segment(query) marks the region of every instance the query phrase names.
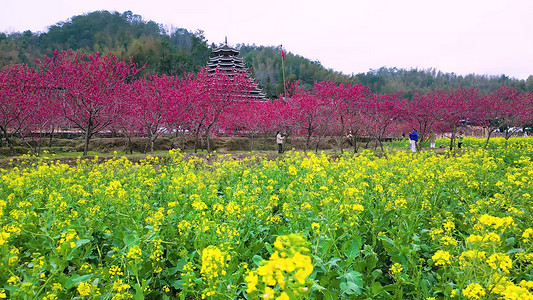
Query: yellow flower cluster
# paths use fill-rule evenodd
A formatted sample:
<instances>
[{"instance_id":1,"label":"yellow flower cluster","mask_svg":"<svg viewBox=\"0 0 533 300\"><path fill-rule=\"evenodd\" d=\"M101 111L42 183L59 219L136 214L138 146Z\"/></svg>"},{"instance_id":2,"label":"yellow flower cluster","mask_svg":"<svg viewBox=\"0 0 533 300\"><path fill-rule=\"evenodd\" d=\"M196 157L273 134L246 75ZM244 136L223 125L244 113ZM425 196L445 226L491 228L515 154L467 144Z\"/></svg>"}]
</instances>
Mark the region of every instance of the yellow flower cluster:
<instances>
[{"instance_id":1,"label":"yellow flower cluster","mask_svg":"<svg viewBox=\"0 0 533 300\"><path fill-rule=\"evenodd\" d=\"M484 214L479 217L479 223L487 227L490 227L496 230L504 231L506 229L510 227L515 225L514 222L513 218L509 216L507 217L500 218L500 217L491 216L487 214Z\"/></svg>"},{"instance_id":2,"label":"yellow flower cluster","mask_svg":"<svg viewBox=\"0 0 533 300\"><path fill-rule=\"evenodd\" d=\"M77 232L73 229L67 229L67 231L66 232L61 234L61 237L59 243L58 250L60 249L63 244L68 242L68 244L70 248L74 248L76 246L75 242L78 238L78 236Z\"/></svg>"},{"instance_id":3,"label":"yellow flower cluster","mask_svg":"<svg viewBox=\"0 0 533 300\"><path fill-rule=\"evenodd\" d=\"M467 250L469 251L465 251L459 256L459 261L461 268L464 268L468 266L474 266L479 263L485 260L487 254L483 251L471 250Z\"/></svg>"},{"instance_id":4,"label":"yellow flower cluster","mask_svg":"<svg viewBox=\"0 0 533 300\"><path fill-rule=\"evenodd\" d=\"M108 270L110 277L111 277L123 275L123 272L122 272L120 267L115 265L113 265L109 268L109 272Z\"/></svg>"},{"instance_id":5,"label":"yellow flower cluster","mask_svg":"<svg viewBox=\"0 0 533 300\"><path fill-rule=\"evenodd\" d=\"M112 299L115 300L129 299L133 298L133 295L126 292L126 291L132 287L128 283L124 283L122 279L117 279L117 280L113 282L113 289L116 293L113 297Z\"/></svg>"},{"instance_id":6,"label":"yellow flower cluster","mask_svg":"<svg viewBox=\"0 0 533 300\"><path fill-rule=\"evenodd\" d=\"M306 254L309 250L305 239L299 235L294 234L290 234L286 236L278 236L274 244L275 250L267 261L263 261L257 269L249 272L245 278L247 285L247 293L251 294L256 292L260 292L263 299L289 299L291 294L294 299L302 296L308 289L307 285L309 276L313 271L313 267L311 257Z\"/></svg>"},{"instance_id":7,"label":"yellow flower cluster","mask_svg":"<svg viewBox=\"0 0 533 300\"><path fill-rule=\"evenodd\" d=\"M471 283L462 291L463 295L469 299L482 299L486 294L485 290L484 289L480 284L476 283Z\"/></svg>"},{"instance_id":8,"label":"yellow flower cluster","mask_svg":"<svg viewBox=\"0 0 533 300\"><path fill-rule=\"evenodd\" d=\"M389 269L392 275L395 275L402 272L403 268L401 264L397 263L395 263L389 268L391 269Z\"/></svg>"},{"instance_id":9,"label":"yellow flower cluster","mask_svg":"<svg viewBox=\"0 0 533 300\"><path fill-rule=\"evenodd\" d=\"M225 253L215 246L211 245L201 251L201 256L202 264L200 272L204 276L209 279L213 279L226 274L226 269L227 263L230 259L230 255Z\"/></svg>"},{"instance_id":10,"label":"yellow flower cluster","mask_svg":"<svg viewBox=\"0 0 533 300\"><path fill-rule=\"evenodd\" d=\"M506 273L509 273L509 269L512 268L512 261L506 254L500 253L494 253L487 259L487 263L491 266L490 267L496 270L500 270Z\"/></svg>"},{"instance_id":11,"label":"yellow flower cluster","mask_svg":"<svg viewBox=\"0 0 533 300\"><path fill-rule=\"evenodd\" d=\"M134 245L134 246L130 248L126 256L128 258L133 260L137 260L141 259L142 254L142 250L138 245Z\"/></svg>"},{"instance_id":12,"label":"yellow flower cluster","mask_svg":"<svg viewBox=\"0 0 533 300\"><path fill-rule=\"evenodd\" d=\"M8 232L6 232L2 231L1 233L0 231L0 245L2 245L6 243L7 243L8 238L12 235Z\"/></svg>"},{"instance_id":13,"label":"yellow flower cluster","mask_svg":"<svg viewBox=\"0 0 533 300\"><path fill-rule=\"evenodd\" d=\"M97 296L100 295L100 292L98 287L87 282L82 282L78 285L77 289L78 293L82 296L86 296L93 295Z\"/></svg>"},{"instance_id":14,"label":"yellow flower cluster","mask_svg":"<svg viewBox=\"0 0 533 300\"><path fill-rule=\"evenodd\" d=\"M523 232L522 236L523 240L524 243L528 243L530 240L530 239L533 235L533 228L528 228Z\"/></svg>"},{"instance_id":15,"label":"yellow flower cluster","mask_svg":"<svg viewBox=\"0 0 533 300\"><path fill-rule=\"evenodd\" d=\"M451 259L452 257L448 251L439 250L435 252L435 253L432 257L433 261L435 262L435 266L443 266L447 264L451 264Z\"/></svg>"}]
</instances>

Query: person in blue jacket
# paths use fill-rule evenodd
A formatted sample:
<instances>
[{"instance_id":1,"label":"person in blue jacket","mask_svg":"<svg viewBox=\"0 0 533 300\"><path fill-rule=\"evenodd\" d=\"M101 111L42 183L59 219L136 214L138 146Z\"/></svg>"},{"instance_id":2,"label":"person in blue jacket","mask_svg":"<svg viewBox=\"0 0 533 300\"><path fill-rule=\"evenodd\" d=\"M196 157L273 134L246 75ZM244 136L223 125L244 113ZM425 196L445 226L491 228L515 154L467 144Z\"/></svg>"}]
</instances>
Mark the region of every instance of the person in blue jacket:
<instances>
[{"instance_id":1,"label":"person in blue jacket","mask_svg":"<svg viewBox=\"0 0 533 300\"><path fill-rule=\"evenodd\" d=\"M417 129L413 129L413 131L409 134L410 146L411 150L413 153L416 152L416 146L419 136L416 130Z\"/></svg>"}]
</instances>

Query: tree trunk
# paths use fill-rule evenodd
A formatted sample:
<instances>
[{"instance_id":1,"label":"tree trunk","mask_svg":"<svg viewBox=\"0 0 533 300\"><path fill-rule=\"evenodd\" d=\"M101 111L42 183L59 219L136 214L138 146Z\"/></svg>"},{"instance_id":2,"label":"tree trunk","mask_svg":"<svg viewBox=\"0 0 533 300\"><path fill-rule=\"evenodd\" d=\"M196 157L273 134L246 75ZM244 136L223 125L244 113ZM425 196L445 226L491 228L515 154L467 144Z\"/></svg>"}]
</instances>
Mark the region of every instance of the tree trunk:
<instances>
[{"instance_id":1,"label":"tree trunk","mask_svg":"<svg viewBox=\"0 0 533 300\"><path fill-rule=\"evenodd\" d=\"M254 140L255 134L252 133L251 136L251 144L250 151L253 151L254 149Z\"/></svg>"},{"instance_id":2,"label":"tree trunk","mask_svg":"<svg viewBox=\"0 0 533 300\"><path fill-rule=\"evenodd\" d=\"M491 135L493 132L493 130L489 130L485 145L484 149L485 148L487 148L489 143L489 138L490 140Z\"/></svg>"},{"instance_id":3,"label":"tree trunk","mask_svg":"<svg viewBox=\"0 0 533 300\"><path fill-rule=\"evenodd\" d=\"M309 150L310 146L310 142L312 134L312 132L313 131L309 130L308 131L306 142L306 150Z\"/></svg>"},{"instance_id":4,"label":"tree trunk","mask_svg":"<svg viewBox=\"0 0 533 300\"><path fill-rule=\"evenodd\" d=\"M210 135L209 133L211 128L214 123L212 123L206 128L205 137L206 135L206 140L207 152L210 153L211 153L211 146Z\"/></svg>"},{"instance_id":5,"label":"tree trunk","mask_svg":"<svg viewBox=\"0 0 533 300\"><path fill-rule=\"evenodd\" d=\"M512 132L509 132L508 128L505 133L505 146L507 149L508 145L508 139L512 136Z\"/></svg>"},{"instance_id":6,"label":"tree trunk","mask_svg":"<svg viewBox=\"0 0 533 300\"><path fill-rule=\"evenodd\" d=\"M318 135L315 147L315 153L318 153L319 145L319 144L321 140L321 136L319 133L319 137Z\"/></svg>"},{"instance_id":7,"label":"tree trunk","mask_svg":"<svg viewBox=\"0 0 533 300\"><path fill-rule=\"evenodd\" d=\"M92 121L93 120L89 119L89 123L85 132L84 145L84 151L83 156L87 156L88 152L88 150L89 142L91 138L93 133L92 132L93 130L92 125Z\"/></svg>"},{"instance_id":8,"label":"tree trunk","mask_svg":"<svg viewBox=\"0 0 533 300\"><path fill-rule=\"evenodd\" d=\"M453 132L451 137L449 149L451 150L449 151L452 151L454 147L455 136L455 132Z\"/></svg>"},{"instance_id":9,"label":"tree trunk","mask_svg":"<svg viewBox=\"0 0 533 300\"><path fill-rule=\"evenodd\" d=\"M127 136L128 142L128 147L130 154L133 154L133 144L132 142L131 135L128 134Z\"/></svg>"},{"instance_id":10,"label":"tree trunk","mask_svg":"<svg viewBox=\"0 0 533 300\"><path fill-rule=\"evenodd\" d=\"M84 147L83 156L87 156L88 152L88 143L89 145L90 136L89 138L90 135L88 131L86 131L84 141Z\"/></svg>"},{"instance_id":11,"label":"tree trunk","mask_svg":"<svg viewBox=\"0 0 533 300\"><path fill-rule=\"evenodd\" d=\"M155 154L154 153L155 143L156 138L157 140L157 128L156 130L152 130L151 126L149 130L150 135L149 140L150 138L150 145L151 155Z\"/></svg>"},{"instance_id":12,"label":"tree trunk","mask_svg":"<svg viewBox=\"0 0 533 300\"><path fill-rule=\"evenodd\" d=\"M53 135L55 130L55 126L53 125L52 124L52 129L50 133L49 140L49 145L50 149L52 147Z\"/></svg>"},{"instance_id":13,"label":"tree trunk","mask_svg":"<svg viewBox=\"0 0 533 300\"><path fill-rule=\"evenodd\" d=\"M198 144L200 132L201 125L199 125L195 131L194 149L194 153L197 153L198 148Z\"/></svg>"}]
</instances>

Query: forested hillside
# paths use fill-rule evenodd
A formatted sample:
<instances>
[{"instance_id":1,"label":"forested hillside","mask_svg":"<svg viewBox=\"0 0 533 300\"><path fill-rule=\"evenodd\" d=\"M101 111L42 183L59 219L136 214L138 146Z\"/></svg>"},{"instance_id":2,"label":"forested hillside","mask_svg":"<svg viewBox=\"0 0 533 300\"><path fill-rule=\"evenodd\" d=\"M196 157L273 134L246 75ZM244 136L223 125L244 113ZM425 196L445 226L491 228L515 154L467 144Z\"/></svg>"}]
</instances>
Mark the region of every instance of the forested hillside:
<instances>
[{"instance_id":1,"label":"forested hillside","mask_svg":"<svg viewBox=\"0 0 533 300\"><path fill-rule=\"evenodd\" d=\"M186 73L195 72L207 63L212 48L216 47L223 41L206 41L202 31L192 32L183 28L166 28L153 21L147 21L130 11L122 13L103 11L97 11L85 15L75 16L66 21L50 26L47 32L30 32L0 33L0 67L12 63L24 63L35 67L35 60L52 55L54 50L65 50L69 49L87 52L113 53L119 57L133 57L133 61L140 66L145 66L143 73L155 73L181 76ZM470 75L460 76L453 73L445 73L432 69L427 70L411 69L381 68L364 73L347 75L324 67L317 61L312 61L299 55L288 52L285 59L285 68L286 80L294 81L299 80L303 86L311 87L314 81L332 80L367 85L373 92L384 93L403 91L405 96L410 97L419 90L425 91L465 87L475 87L485 94L494 90L499 86L505 85L523 90L533 91L533 75L526 80L519 80L505 76ZM241 50L241 55L252 70L268 97L274 97L283 92L280 47L250 45L243 43L235 46Z\"/></svg>"}]
</instances>

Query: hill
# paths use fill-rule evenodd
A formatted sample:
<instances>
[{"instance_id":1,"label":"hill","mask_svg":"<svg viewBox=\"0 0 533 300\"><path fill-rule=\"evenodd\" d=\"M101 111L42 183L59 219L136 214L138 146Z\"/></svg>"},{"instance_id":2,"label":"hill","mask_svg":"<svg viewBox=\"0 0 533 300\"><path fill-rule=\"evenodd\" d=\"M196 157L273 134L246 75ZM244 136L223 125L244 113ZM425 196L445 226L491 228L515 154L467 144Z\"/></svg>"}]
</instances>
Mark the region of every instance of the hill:
<instances>
[{"instance_id":1,"label":"hill","mask_svg":"<svg viewBox=\"0 0 533 300\"><path fill-rule=\"evenodd\" d=\"M133 57L134 62L141 66L145 65L144 73L155 73L181 76L186 73L195 72L207 64L212 49L219 46L213 43L209 46L202 31L192 32L183 28L167 28L153 21L148 21L130 11L122 13L105 11L98 11L82 15L74 16L69 20L50 26L48 32L30 32L0 33L0 66L16 63L23 63L33 66L36 59L52 55L54 50L64 50L69 49L87 52L113 53L119 57ZM305 86L311 87L314 81L332 80L367 85L373 92L384 93L403 91L405 96L410 97L419 90L446 89L464 87L477 87L484 93L490 92L502 85L533 91L533 75L526 80L519 80L505 76L470 75L464 76L442 72L432 69L425 70L411 69L381 68L364 73L348 75L326 68L318 61L312 61L304 57L289 52L286 56L285 65L286 80L298 80ZM280 50L278 47L237 44L246 63L253 71L260 85L270 98L278 95L283 91Z\"/></svg>"}]
</instances>

